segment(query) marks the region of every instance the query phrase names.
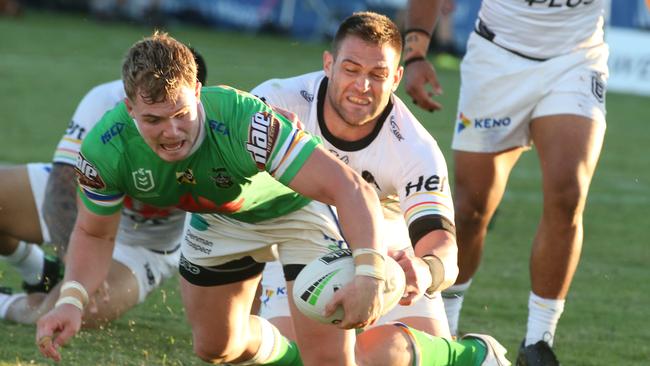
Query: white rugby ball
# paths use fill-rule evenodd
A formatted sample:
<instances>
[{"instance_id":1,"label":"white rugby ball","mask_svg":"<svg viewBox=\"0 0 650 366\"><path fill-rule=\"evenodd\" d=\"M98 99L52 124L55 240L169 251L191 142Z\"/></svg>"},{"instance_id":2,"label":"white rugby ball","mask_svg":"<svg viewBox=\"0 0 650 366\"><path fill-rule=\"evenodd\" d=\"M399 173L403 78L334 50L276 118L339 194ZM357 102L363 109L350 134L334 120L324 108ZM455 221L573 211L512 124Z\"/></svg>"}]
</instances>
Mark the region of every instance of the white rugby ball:
<instances>
[{"instance_id":1,"label":"white rugby ball","mask_svg":"<svg viewBox=\"0 0 650 366\"><path fill-rule=\"evenodd\" d=\"M351 251L347 249L342 249L327 254L307 264L295 280L292 295L297 308L305 315L322 323L331 324L339 324L344 316L343 309L340 305L335 312L328 317L323 316L326 304L333 298L334 293L353 280L355 269ZM386 283L383 295L383 304L382 315L395 307L403 295L405 288L405 276L403 270L396 261L387 256L385 261L386 275L385 273Z\"/></svg>"}]
</instances>

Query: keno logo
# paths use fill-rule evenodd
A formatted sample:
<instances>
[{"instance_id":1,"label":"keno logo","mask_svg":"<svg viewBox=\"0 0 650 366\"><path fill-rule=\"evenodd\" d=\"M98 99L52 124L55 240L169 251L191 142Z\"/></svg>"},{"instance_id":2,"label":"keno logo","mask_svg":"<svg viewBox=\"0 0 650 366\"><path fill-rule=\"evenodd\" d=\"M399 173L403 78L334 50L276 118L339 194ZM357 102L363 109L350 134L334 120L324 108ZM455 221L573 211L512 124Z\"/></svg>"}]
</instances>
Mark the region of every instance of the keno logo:
<instances>
[{"instance_id":1,"label":"keno logo","mask_svg":"<svg viewBox=\"0 0 650 366\"><path fill-rule=\"evenodd\" d=\"M99 174L97 170L80 152L77 156L75 171L78 177L78 181L80 185L95 189L101 189L105 188L105 184Z\"/></svg>"},{"instance_id":2,"label":"keno logo","mask_svg":"<svg viewBox=\"0 0 650 366\"><path fill-rule=\"evenodd\" d=\"M251 154L259 170L264 170L269 156L274 146L279 130L279 124L272 114L265 112L258 112L253 116L249 130L249 141L246 147Z\"/></svg>"},{"instance_id":3,"label":"keno logo","mask_svg":"<svg viewBox=\"0 0 650 366\"><path fill-rule=\"evenodd\" d=\"M141 168L132 172L133 179L135 187L139 190L145 192L152 190L155 186L153 178L152 171L147 169L147 170Z\"/></svg>"}]
</instances>

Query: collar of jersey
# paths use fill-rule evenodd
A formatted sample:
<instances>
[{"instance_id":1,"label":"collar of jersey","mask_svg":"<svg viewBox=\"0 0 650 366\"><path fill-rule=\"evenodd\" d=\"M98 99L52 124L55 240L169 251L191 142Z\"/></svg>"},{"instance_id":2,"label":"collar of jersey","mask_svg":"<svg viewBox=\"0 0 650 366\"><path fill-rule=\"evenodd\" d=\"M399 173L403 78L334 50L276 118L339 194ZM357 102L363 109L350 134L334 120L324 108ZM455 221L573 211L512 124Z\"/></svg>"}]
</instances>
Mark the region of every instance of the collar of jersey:
<instances>
[{"instance_id":1,"label":"collar of jersey","mask_svg":"<svg viewBox=\"0 0 650 366\"><path fill-rule=\"evenodd\" d=\"M374 128L371 133L361 139L354 141L349 141L343 140L333 135L326 126L324 118L324 103L326 96L328 81L328 77L324 76L319 87L317 99L317 116L318 122L323 138L339 150L346 151L356 151L364 149L372 143L379 133L383 125L393 108L392 96L385 108L380 115L378 120Z\"/></svg>"}]
</instances>

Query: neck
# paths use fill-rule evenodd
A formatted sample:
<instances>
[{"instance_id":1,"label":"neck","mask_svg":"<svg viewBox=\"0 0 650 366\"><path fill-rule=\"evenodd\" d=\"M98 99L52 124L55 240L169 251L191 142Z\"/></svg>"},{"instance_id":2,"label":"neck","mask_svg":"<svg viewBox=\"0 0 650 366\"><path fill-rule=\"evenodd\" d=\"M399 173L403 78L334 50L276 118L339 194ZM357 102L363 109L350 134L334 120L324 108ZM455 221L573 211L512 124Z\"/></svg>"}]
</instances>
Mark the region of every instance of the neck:
<instances>
[{"instance_id":1,"label":"neck","mask_svg":"<svg viewBox=\"0 0 650 366\"><path fill-rule=\"evenodd\" d=\"M327 97L323 106L323 116L325 125L331 134L337 138L346 141L357 141L362 139L371 134L378 120L378 118L373 119L373 120L360 125L356 125L350 124L344 120L332 106Z\"/></svg>"}]
</instances>

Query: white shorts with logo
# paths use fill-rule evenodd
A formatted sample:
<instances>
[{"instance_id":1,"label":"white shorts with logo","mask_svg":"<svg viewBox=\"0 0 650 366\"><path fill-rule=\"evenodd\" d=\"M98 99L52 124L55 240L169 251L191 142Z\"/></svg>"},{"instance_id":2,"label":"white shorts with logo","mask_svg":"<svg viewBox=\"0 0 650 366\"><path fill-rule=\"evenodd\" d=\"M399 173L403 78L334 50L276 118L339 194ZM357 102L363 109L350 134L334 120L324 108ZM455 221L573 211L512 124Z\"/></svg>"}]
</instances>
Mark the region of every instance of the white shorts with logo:
<instances>
[{"instance_id":1,"label":"white shorts with logo","mask_svg":"<svg viewBox=\"0 0 650 366\"><path fill-rule=\"evenodd\" d=\"M121 242L118 234L117 236L112 259L124 265L133 273L137 280L139 289L139 302L143 302L147 295L162 283L166 279L171 277L177 272L179 257L179 250L167 254L155 252L149 249L127 245ZM44 200L47 181L51 168L51 164L39 163L29 163L27 166L31 187L38 211L43 237L45 242L51 242L50 235L43 217L42 206Z\"/></svg>"},{"instance_id":2,"label":"white shorts with logo","mask_svg":"<svg viewBox=\"0 0 650 366\"><path fill-rule=\"evenodd\" d=\"M261 282L262 288L261 298L260 316L267 319L290 316L287 289L283 273L282 266L278 261L266 263ZM398 305L380 318L374 325L379 325L409 317L423 317L446 321L445 309L440 292L436 292L430 297L424 296L412 305L408 306Z\"/></svg>"},{"instance_id":3,"label":"white shorts with logo","mask_svg":"<svg viewBox=\"0 0 650 366\"><path fill-rule=\"evenodd\" d=\"M256 223L245 223L223 215L211 214L193 214L191 224L187 227L181 248L182 254L190 263L205 267L212 267L250 256L257 262L262 263L279 259L284 264L306 264L318 257L337 249L347 247L340 230L337 219L331 207L317 201L313 201L306 206L290 214Z\"/></svg>"},{"instance_id":4,"label":"white shorts with logo","mask_svg":"<svg viewBox=\"0 0 650 366\"><path fill-rule=\"evenodd\" d=\"M461 64L461 87L452 145L453 150L477 152L497 152L516 147L526 147L531 145L530 130L530 121L538 117L561 114L574 114L591 118L597 123L605 123L605 94L608 75L607 61L609 53L607 44L574 52L544 61L534 61L517 55L500 47L473 32L469 38L466 54Z\"/></svg>"}]
</instances>

